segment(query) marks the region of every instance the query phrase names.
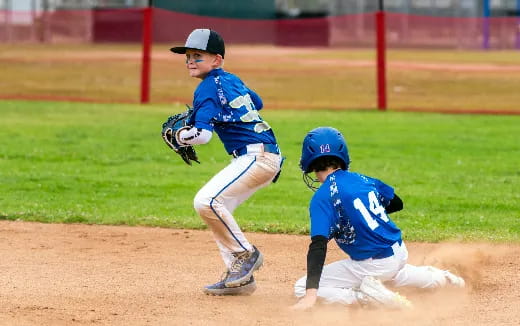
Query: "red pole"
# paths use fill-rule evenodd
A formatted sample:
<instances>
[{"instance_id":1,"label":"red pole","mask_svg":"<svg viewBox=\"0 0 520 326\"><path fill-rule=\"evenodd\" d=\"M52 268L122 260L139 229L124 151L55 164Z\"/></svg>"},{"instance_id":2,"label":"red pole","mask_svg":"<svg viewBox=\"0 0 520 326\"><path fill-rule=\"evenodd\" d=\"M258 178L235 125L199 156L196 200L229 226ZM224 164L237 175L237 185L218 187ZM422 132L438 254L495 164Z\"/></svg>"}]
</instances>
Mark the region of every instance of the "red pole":
<instances>
[{"instance_id":1,"label":"red pole","mask_svg":"<svg viewBox=\"0 0 520 326\"><path fill-rule=\"evenodd\" d=\"M152 6L149 6L143 9L143 19L142 50L141 85L141 92L140 103L149 103L150 97L150 76L151 54L152 30Z\"/></svg>"},{"instance_id":2,"label":"red pole","mask_svg":"<svg viewBox=\"0 0 520 326\"><path fill-rule=\"evenodd\" d=\"M385 33L385 11L381 9L376 13L377 47L377 82L378 104L378 110L382 111L386 110L387 106L386 89L386 63L385 52L386 48Z\"/></svg>"},{"instance_id":3,"label":"red pole","mask_svg":"<svg viewBox=\"0 0 520 326\"><path fill-rule=\"evenodd\" d=\"M5 3L3 12L5 15L5 39L8 43L12 41L11 39L12 33L11 35L12 21L12 9L11 2L10 0L6 0Z\"/></svg>"}]
</instances>

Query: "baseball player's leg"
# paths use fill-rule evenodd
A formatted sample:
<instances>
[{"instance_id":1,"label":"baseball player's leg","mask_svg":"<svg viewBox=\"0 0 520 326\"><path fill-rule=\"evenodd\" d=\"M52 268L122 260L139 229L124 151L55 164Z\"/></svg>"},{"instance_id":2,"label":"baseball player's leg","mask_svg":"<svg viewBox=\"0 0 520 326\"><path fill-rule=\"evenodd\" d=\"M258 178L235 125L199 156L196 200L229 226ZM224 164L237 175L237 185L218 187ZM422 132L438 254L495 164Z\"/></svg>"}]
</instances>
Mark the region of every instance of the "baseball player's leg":
<instances>
[{"instance_id":1,"label":"baseball player's leg","mask_svg":"<svg viewBox=\"0 0 520 326\"><path fill-rule=\"evenodd\" d=\"M465 285L464 279L446 270L442 270L432 266L417 266L406 264L397 274L392 281L392 285L397 287L406 286L411 286L421 288L432 288L443 287L448 285L452 285L458 287L464 287Z\"/></svg>"},{"instance_id":2,"label":"baseball player's leg","mask_svg":"<svg viewBox=\"0 0 520 326\"><path fill-rule=\"evenodd\" d=\"M357 292L353 289L360 284L361 280L345 266L348 265L348 260L342 260L324 266L323 268L318 290L317 295L327 303L331 303L352 304L357 302ZM294 286L295 296L299 298L304 296L306 292L306 275L297 281Z\"/></svg>"},{"instance_id":3,"label":"baseball player's leg","mask_svg":"<svg viewBox=\"0 0 520 326\"><path fill-rule=\"evenodd\" d=\"M411 286L421 288L433 288L442 287L448 285L453 285L459 287L465 287L465 282L462 278L446 270L442 270L432 266L416 266L409 264L404 264L390 281L392 285L397 287L406 286ZM403 242L398 252L396 252L396 256L400 256L404 261L409 256L405 245Z\"/></svg>"},{"instance_id":4,"label":"baseball player's leg","mask_svg":"<svg viewBox=\"0 0 520 326\"><path fill-rule=\"evenodd\" d=\"M194 200L195 209L211 229L222 253L225 263L229 267L233 253L251 250L252 248L240 229L232 214L235 208L243 202L259 189L269 184L278 171L279 166L265 164L262 159L252 156L245 155L233 160L230 164L211 179L197 194ZM277 160L279 156L274 156Z\"/></svg>"},{"instance_id":5,"label":"baseball player's leg","mask_svg":"<svg viewBox=\"0 0 520 326\"><path fill-rule=\"evenodd\" d=\"M348 259L335 262L324 266L320 280L318 292L318 296L329 303L334 303L350 304L354 303L367 304L372 304L376 303L392 307L403 307L411 305L405 298L387 289L380 281L390 280L399 270L404 264L402 255L395 255L390 257L382 259L369 259L361 261L356 261ZM306 280L306 276L296 281L295 288L295 296L300 297L305 294Z\"/></svg>"},{"instance_id":6,"label":"baseball player's leg","mask_svg":"<svg viewBox=\"0 0 520 326\"><path fill-rule=\"evenodd\" d=\"M318 297L328 303L353 304L357 302L357 294L355 288L324 287L320 285L318 292ZM294 287L295 295L298 299L304 296L306 292L306 277L302 277L296 282Z\"/></svg>"},{"instance_id":7,"label":"baseball player's leg","mask_svg":"<svg viewBox=\"0 0 520 326\"><path fill-rule=\"evenodd\" d=\"M199 191L194 200L194 205L199 214L209 226L217 243L227 269L227 275L225 281L225 287L240 287L252 278L252 273L262 265L263 255L253 246L247 240L232 215L233 210L248 198L257 190L268 185L278 172L281 158L277 155L267 153L256 155L246 155L233 159L231 163L214 177Z\"/></svg>"},{"instance_id":8,"label":"baseball player's leg","mask_svg":"<svg viewBox=\"0 0 520 326\"><path fill-rule=\"evenodd\" d=\"M394 275L398 265L393 259L354 261L349 259L345 259L324 266L320 280L318 292L317 293L319 297L328 303L340 303L342 304L365 303L364 297L359 289L365 277L369 275L382 276ZM295 295L298 297L305 295L306 281L306 277L302 277L295 283Z\"/></svg>"}]
</instances>

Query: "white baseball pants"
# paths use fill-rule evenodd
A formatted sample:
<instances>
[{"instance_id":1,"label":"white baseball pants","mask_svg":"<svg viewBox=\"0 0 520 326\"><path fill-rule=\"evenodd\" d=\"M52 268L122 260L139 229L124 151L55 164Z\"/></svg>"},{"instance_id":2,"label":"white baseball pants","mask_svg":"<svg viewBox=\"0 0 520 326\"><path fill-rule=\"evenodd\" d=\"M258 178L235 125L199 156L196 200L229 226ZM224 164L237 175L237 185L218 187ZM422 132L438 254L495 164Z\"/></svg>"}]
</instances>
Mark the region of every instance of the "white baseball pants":
<instances>
[{"instance_id":1,"label":"white baseball pants","mask_svg":"<svg viewBox=\"0 0 520 326\"><path fill-rule=\"evenodd\" d=\"M228 269L233 261L232 253L252 249L252 246L245 237L232 214L236 208L258 190L270 184L280 169L282 159L280 155L267 152L249 153L232 159L231 163L212 178L196 195L194 199L194 206L196 210L211 230L216 241L225 264Z\"/></svg>"},{"instance_id":2,"label":"white baseball pants","mask_svg":"<svg viewBox=\"0 0 520 326\"><path fill-rule=\"evenodd\" d=\"M408 252L404 242L401 244L395 243L392 247L394 251L394 255L383 259L368 259L360 261L356 261L348 259L341 260L324 266L319 285L318 296L324 299L329 303L333 303L352 304L357 302L356 292L365 276L372 276L395 287L406 286L412 286L420 288L430 288L441 287L447 284L446 272L437 268L430 266L415 266L407 264ZM295 285L295 294L298 298L304 296L306 291L306 275L297 281Z\"/></svg>"}]
</instances>

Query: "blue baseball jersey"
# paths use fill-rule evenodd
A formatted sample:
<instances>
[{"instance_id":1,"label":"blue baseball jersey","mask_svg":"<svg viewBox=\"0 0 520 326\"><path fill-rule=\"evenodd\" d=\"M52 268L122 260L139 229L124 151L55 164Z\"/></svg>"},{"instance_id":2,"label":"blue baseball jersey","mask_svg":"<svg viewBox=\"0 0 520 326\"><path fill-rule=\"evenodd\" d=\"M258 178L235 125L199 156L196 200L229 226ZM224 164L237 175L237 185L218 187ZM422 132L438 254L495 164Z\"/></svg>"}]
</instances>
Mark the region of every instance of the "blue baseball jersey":
<instances>
[{"instance_id":1,"label":"blue baseball jersey","mask_svg":"<svg viewBox=\"0 0 520 326\"><path fill-rule=\"evenodd\" d=\"M330 240L334 238L340 248L355 260L362 260L374 257L379 253L401 240L401 231L387 215L385 209L394 197L394 189L390 186L377 179L344 170L338 170L330 174L314 195L310 203L311 237L321 235Z\"/></svg>"},{"instance_id":2,"label":"blue baseball jersey","mask_svg":"<svg viewBox=\"0 0 520 326\"><path fill-rule=\"evenodd\" d=\"M195 91L193 105L195 110L189 123L195 127L216 132L223 143L226 150L229 154L238 149L250 144L260 143L269 144L276 144L276 138L269 124L261 118L258 112L264 106L260 96L246 86L238 77L219 68L211 71L201 82Z\"/></svg>"}]
</instances>

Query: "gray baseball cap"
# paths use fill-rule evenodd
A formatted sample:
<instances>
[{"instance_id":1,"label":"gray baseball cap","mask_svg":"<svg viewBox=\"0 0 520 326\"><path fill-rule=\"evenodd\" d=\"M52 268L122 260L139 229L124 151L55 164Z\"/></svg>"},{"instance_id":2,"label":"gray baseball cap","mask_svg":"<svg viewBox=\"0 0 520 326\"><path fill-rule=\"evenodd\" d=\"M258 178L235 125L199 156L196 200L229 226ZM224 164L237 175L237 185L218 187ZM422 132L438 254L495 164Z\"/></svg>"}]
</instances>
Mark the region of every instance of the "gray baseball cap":
<instances>
[{"instance_id":1,"label":"gray baseball cap","mask_svg":"<svg viewBox=\"0 0 520 326\"><path fill-rule=\"evenodd\" d=\"M220 54L223 58L225 54L225 48L224 41L220 35L216 32L212 30L208 29L196 29L191 32L186 41L185 46L181 47L174 47L170 49L172 52L180 54L185 54L187 49L196 49L206 51L215 54Z\"/></svg>"}]
</instances>

